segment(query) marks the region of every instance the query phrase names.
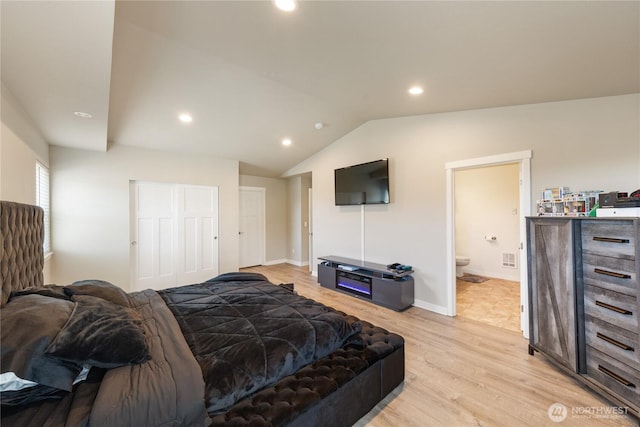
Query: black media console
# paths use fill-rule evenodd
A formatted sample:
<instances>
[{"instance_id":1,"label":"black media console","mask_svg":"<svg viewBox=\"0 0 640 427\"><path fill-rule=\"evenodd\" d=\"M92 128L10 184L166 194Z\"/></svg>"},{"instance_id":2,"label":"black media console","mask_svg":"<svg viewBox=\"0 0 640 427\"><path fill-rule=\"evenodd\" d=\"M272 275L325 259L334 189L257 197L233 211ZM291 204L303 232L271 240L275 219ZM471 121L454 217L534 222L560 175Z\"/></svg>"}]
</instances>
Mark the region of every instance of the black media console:
<instances>
[{"instance_id":1,"label":"black media console","mask_svg":"<svg viewBox=\"0 0 640 427\"><path fill-rule=\"evenodd\" d=\"M388 269L385 265L335 256L318 257L322 261L318 266L318 281L323 287L341 292L360 298L369 300L376 304L398 311L402 311L414 304L414 280L411 274L413 270L400 272Z\"/></svg>"}]
</instances>

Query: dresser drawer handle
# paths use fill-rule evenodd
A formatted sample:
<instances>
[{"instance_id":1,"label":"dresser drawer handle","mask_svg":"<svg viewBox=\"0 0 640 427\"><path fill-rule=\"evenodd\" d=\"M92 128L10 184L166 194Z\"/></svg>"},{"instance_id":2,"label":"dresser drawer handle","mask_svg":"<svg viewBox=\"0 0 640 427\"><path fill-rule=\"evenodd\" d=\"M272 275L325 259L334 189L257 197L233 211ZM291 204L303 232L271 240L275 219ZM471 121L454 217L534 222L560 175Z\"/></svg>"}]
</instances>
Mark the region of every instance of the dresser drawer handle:
<instances>
[{"instance_id":1,"label":"dresser drawer handle","mask_svg":"<svg viewBox=\"0 0 640 427\"><path fill-rule=\"evenodd\" d=\"M596 333L597 337L624 350L629 351L635 351L633 347L630 346L620 342L599 332Z\"/></svg>"},{"instance_id":2,"label":"dresser drawer handle","mask_svg":"<svg viewBox=\"0 0 640 427\"><path fill-rule=\"evenodd\" d=\"M623 279L629 279L632 277L629 275L610 271L597 268L595 268L594 271L595 273Z\"/></svg>"},{"instance_id":3,"label":"dresser drawer handle","mask_svg":"<svg viewBox=\"0 0 640 427\"><path fill-rule=\"evenodd\" d=\"M606 368L601 365L598 365L598 370L599 370L609 376L615 380L628 387L632 388L636 388L635 384L634 384L617 374Z\"/></svg>"},{"instance_id":4,"label":"dresser drawer handle","mask_svg":"<svg viewBox=\"0 0 640 427\"><path fill-rule=\"evenodd\" d=\"M595 241L605 242L616 243L628 243L631 241L628 239L602 237L594 236L593 239Z\"/></svg>"},{"instance_id":5,"label":"dresser drawer handle","mask_svg":"<svg viewBox=\"0 0 640 427\"><path fill-rule=\"evenodd\" d=\"M626 315L630 315L634 314L631 311L620 308L600 301L596 300L595 304L598 306L611 310L620 314Z\"/></svg>"}]
</instances>

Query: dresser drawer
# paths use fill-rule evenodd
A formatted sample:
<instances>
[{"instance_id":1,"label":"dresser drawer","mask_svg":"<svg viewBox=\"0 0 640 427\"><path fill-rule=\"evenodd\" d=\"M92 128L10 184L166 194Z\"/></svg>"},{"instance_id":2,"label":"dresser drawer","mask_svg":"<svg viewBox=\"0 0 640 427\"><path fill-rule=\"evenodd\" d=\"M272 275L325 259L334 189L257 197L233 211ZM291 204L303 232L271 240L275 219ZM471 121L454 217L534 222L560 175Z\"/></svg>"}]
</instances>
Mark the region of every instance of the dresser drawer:
<instances>
[{"instance_id":1,"label":"dresser drawer","mask_svg":"<svg viewBox=\"0 0 640 427\"><path fill-rule=\"evenodd\" d=\"M586 316L585 327L585 340L587 345L597 349L603 353L608 355L630 366L636 367L640 366L640 343L638 331L630 331L596 318L590 316Z\"/></svg>"},{"instance_id":2,"label":"dresser drawer","mask_svg":"<svg viewBox=\"0 0 640 427\"><path fill-rule=\"evenodd\" d=\"M621 220L616 221L610 220L587 220L582 223L581 231L583 252L630 259L635 259L636 255L636 232L634 222Z\"/></svg>"},{"instance_id":3,"label":"dresser drawer","mask_svg":"<svg viewBox=\"0 0 640 427\"><path fill-rule=\"evenodd\" d=\"M583 274L583 279L585 284L597 286L630 295L638 295L638 263L634 260L625 259L589 254L584 253L582 258Z\"/></svg>"},{"instance_id":4,"label":"dresser drawer","mask_svg":"<svg viewBox=\"0 0 640 427\"><path fill-rule=\"evenodd\" d=\"M584 305L585 315L600 319L606 322L635 333L640 333L640 328L638 318L638 313L639 305L637 297L627 295L597 287L587 285L584 289Z\"/></svg>"},{"instance_id":5,"label":"dresser drawer","mask_svg":"<svg viewBox=\"0 0 640 427\"><path fill-rule=\"evenodd\" d=\"M587 371L587 376L590 377L606 388L618 395L632 404L637 408L640 401L640 371L617 360L587 345L586 349Z\"/></svg>"}]
</instances>

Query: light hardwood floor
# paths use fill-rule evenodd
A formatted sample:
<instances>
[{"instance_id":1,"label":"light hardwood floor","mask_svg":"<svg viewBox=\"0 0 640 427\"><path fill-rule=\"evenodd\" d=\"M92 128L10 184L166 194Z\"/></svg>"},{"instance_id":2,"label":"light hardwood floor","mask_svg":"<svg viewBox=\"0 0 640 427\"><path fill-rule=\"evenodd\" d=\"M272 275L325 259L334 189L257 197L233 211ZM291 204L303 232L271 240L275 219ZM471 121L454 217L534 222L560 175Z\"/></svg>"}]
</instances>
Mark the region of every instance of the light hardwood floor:
<instances>
[{"instance_id":1,"label":"light hardwood floor","mask_svg":"<svg viewBox=\"0 0 640 427\"><path fill-rule=\"evenodd\" d=\"M260 272L275 284L293 282L298 293L354 315L403 336L405 340L405 381L356 424L357 427L499 426L638 426L638 420L629 415L597 416L596 411L606 411L614 405L592 392L551 364L542 355L529 356L527 342L520 333L460 317L452 318L414 307L400 313L319 286L317 279L308 272L308 268L279 263L279 265L253 267L242 270ZM558 423L552 421L548 414L550 406L558 402L567 408L567 419Z\"/></svg>"}]
</instances>

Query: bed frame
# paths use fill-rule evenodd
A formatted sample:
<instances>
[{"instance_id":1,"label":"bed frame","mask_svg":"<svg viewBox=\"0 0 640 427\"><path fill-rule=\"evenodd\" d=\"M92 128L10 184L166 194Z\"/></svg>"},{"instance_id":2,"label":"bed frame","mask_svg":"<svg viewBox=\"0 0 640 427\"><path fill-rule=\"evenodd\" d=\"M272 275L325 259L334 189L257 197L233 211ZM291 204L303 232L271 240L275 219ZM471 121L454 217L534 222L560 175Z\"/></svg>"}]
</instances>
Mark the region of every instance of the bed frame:
<instances>
[{"instance_id":1,"label":"bed frame","mask_svg":"<svg viewBox=\"0 0 640 427\"><path fill-rule=\"evenodd\" d=\"M43 278L44 256L43 250L44 230L44 212L41 207L5 201L0 201L0 239L2 250L0 257L0 277L2 284L0 298L0 305L4 305L8 301L10 293L15 290L20 290L31 286L43 286Z\"/></svg>"},{"instance_id":2,"label":"bed frame","mask_svg":"<svg viewBox=\"0 0 640 427\"><path fill-rule=\"evenodd\" d=\"M350 426L367 413L389 393L403 382L405 369L404 343L402 337L348 315L349 321L361 321L364 348L346 347L302 368L295 374L235 404L223 414L211 416L212 426L235 425L273 425L297 427L328 426ZM43 269L44 261L42 245L44 236L43 211L39 207L0 200L0 239L3 248L0 256L1 300L2 306L7 302L12 291L43 285ZM327 378L337 385L337 389L327 390ZM297 394L300 389L306 390L304 394Z\"/></svg>"}]
</instances>

